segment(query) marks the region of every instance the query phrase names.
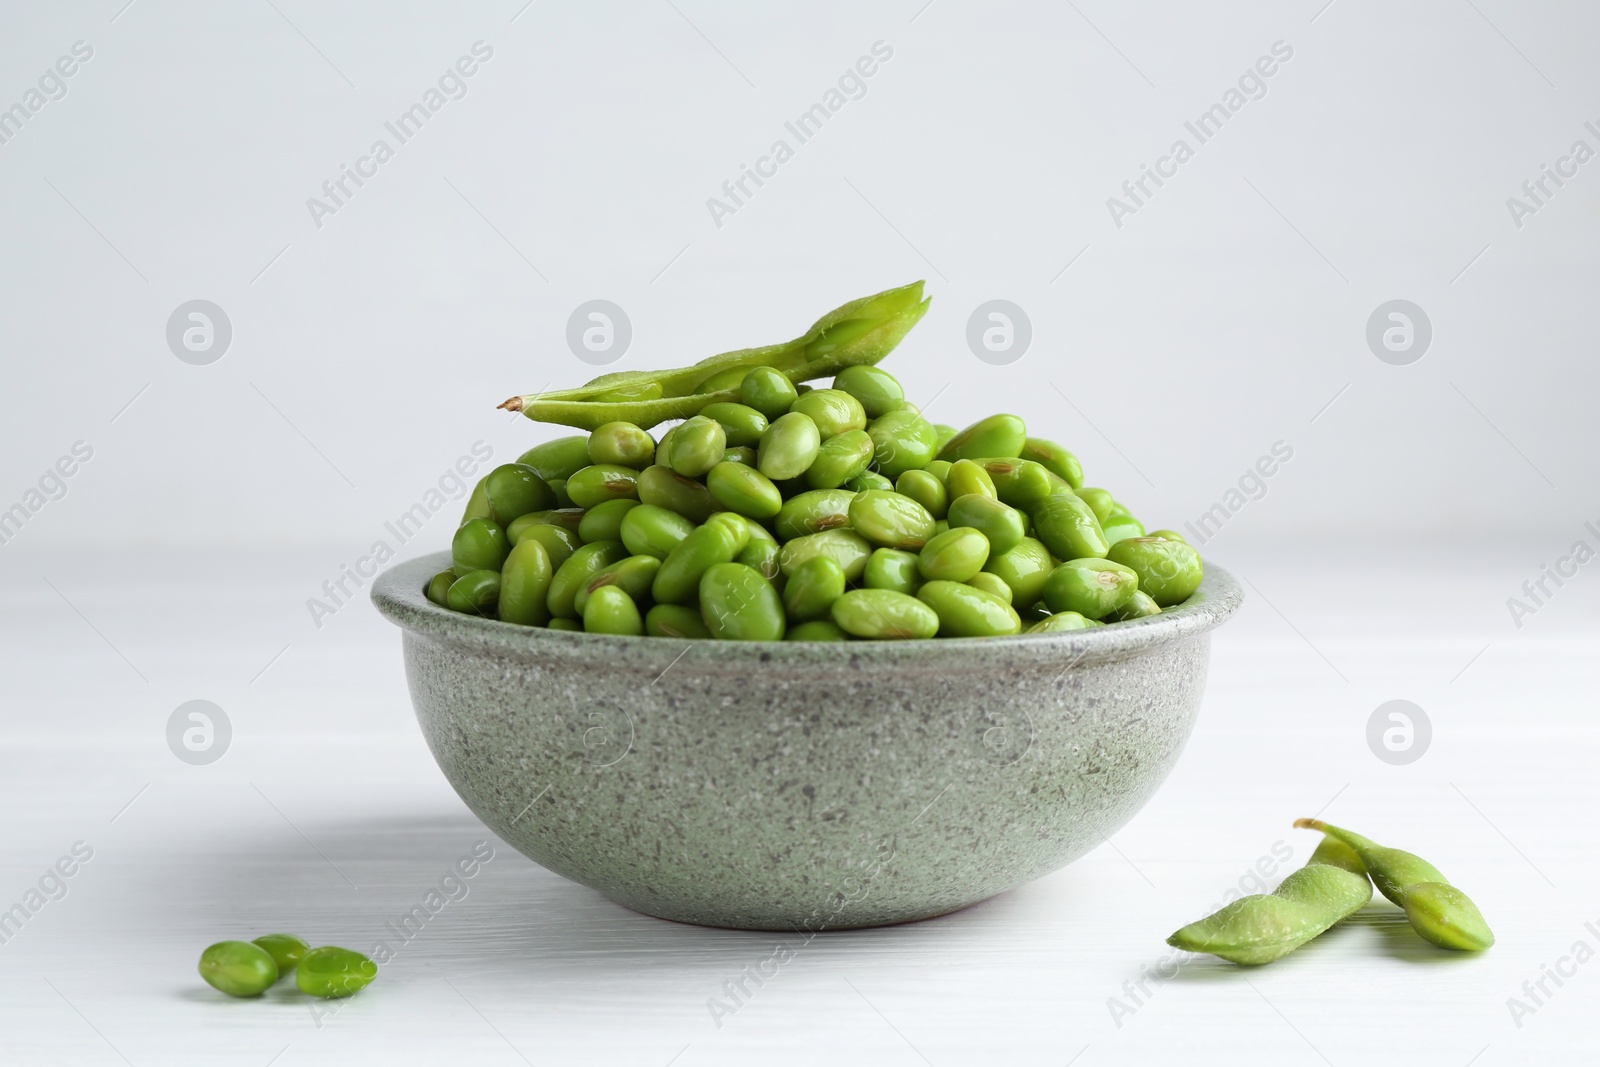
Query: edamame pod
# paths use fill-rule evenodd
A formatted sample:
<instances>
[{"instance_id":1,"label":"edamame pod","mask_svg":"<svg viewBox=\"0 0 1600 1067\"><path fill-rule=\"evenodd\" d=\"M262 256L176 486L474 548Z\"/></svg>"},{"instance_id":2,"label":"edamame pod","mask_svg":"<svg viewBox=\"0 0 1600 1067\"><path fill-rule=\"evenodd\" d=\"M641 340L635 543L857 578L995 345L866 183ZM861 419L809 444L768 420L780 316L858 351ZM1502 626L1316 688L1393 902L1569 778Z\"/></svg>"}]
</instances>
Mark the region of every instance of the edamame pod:
<instances>
[{"instance_id":1,"label":"edamame pod","mask_svg":"<svg viewBox=\"0 0 1600 1067\"><path fill-rule=\"evenodd\" d=\"M1297 827L1318 830L1350 847L1359 857L1377 888L1388 899L1403 908L1414 930L1425 939L1443 948L1461 951L1480 951L1494 945L1494 936L1475 904L1428 862L1411 853L1378 845L1365 837L1317 819L1299 819L1293 824Z\"/></svg>"},{"instance_id":2,"label":"edamame pod","mask_svg":"<svg viewBox=\"0 0 1600 1067\"><path fill-rule=\"evenodd\" d=\"M1209 953L1239 964L1260 965L1282 957L1361 909L1371 898L1372 887L1366 876L1329 863L1314 862L1291 873L1271 894L1255 894L1232 901L1210 916L1182 928L1168 938L1168 944L1186 951Z\"/></svg>"}]
</instances>

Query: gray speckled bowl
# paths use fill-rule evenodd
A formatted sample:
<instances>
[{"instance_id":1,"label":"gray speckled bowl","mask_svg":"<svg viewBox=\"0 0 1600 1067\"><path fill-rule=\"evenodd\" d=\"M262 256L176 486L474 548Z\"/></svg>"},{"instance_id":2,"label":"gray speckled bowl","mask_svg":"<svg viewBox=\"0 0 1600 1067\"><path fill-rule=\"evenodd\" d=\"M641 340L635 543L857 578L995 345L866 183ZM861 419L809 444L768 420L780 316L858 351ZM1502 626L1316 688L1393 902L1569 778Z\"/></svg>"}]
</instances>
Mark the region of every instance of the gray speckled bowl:
<instances>
[{"instance_id":1,"label":"gray speckled bowl","mask_svg":"<svg viewBox=\"0 0 1600 1067\"><path fill-rule=\"evenodd\" d=\"M1203 586L1186 604L1153 618L1085 631L1009 638L833 643L745 643L615 637L523 627L452 613L425 600L424 583L450 562L444 552L394 566L378 577L371 596L382 613L400 626L413 704L430 748L453 788L492 830L536 862L645 914L702 925L775 930L848 928L905 922L952 912L1054 871L1102 843L1141 807L1167 775L1189 736L1205 684L1210 631L1238 609L1242 590L1228 573L1208 564Z\"/></svg>"}]
</instances>

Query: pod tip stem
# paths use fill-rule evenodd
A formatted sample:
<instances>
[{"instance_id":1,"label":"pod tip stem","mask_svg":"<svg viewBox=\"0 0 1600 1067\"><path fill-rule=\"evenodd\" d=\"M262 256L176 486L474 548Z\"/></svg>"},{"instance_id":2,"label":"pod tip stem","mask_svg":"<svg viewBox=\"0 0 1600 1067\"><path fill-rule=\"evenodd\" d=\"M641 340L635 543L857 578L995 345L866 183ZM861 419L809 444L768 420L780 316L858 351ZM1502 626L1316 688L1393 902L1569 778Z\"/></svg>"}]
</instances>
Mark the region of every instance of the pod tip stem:
<instances>
[{"instance_id":1,"label":"pod tip stem","mask_svg":"<svg viewBox=\"0 0 1600 1067\"><path fill-rule=\"evenodd\" d=\"M1319 830L1324 829L1324 824L1320 820L1313 818L1299 818L1292 824L1296 828Z\"/></svg>"},{"instance_id":2,"label":"pod tip stem","mask_svg":"<svg viewBox=\"0 0 1600 1067\"><path fill-rule=\"evenodd\" d=\"M506 400L499 405L496 409L514 412L522 412L524 409L524 398L520 396L515 396Z\"/></svg>"}]
</instances>

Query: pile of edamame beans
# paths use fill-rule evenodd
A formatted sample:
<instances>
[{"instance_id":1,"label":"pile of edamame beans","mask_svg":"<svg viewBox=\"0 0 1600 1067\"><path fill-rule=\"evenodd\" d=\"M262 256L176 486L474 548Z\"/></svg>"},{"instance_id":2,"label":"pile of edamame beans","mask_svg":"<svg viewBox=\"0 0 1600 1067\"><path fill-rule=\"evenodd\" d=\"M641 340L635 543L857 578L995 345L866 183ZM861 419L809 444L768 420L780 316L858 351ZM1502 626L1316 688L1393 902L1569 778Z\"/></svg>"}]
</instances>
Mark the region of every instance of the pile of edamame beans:
<instances>
[{"instance_id":1,"label":"pile of edamame beans","mask_svg":"<svg viewBox=\"0 0 1600 1067\"><path fill-rule=\"evenodd\" d=\"M312 947L304 940L293 934L275 933L256 938L252 941L230 940L212 944L201 953L197 970L206 982L223 993L237 997L258 997L292 970L298 990L308 995L326 999L338 999L354 995L373 981L377 974L377 964L361 953L335 946Z\"/></svg>"},{"instance_id":2,"label":"pile of edamame beans","mask_svg":"<svg viewBox=\"0 0 1600 1067\"><path fill-rule=\"evenodd\" d=\"M900 382L877 366L858 364L842 368L825 389L796 384L788 372L764 365L718 373L701 394L723 395L655 438L635 422L605 418L605 400L587 401L592 433L552 440L489 472L475 488L452 543L452 566L428 582L427 597L451 609L523 625L618 635L755 640L925 639L1076 630L1154 615L1192 595L1203 577L1200 557L1176 532L1151 533L1105 489L1084 486L1081 465L1066 448L1030 434L1017 415L994 414L961 430L929 422L906 400ZM615 402L616 415L642 405Z\"/></svg>"}]
</instances>

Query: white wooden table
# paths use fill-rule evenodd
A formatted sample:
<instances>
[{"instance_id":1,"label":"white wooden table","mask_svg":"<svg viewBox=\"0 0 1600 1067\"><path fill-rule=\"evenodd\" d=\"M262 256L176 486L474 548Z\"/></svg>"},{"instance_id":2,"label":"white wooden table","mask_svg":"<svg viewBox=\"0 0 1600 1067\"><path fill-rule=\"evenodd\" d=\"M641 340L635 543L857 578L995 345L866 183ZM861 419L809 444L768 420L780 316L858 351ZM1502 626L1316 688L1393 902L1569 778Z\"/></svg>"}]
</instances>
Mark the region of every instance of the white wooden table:
<instances>
[{"instance_id":1,"label":"white wooden table","mask_svg":"<svg viewBox=\"0 0 1600 1067\"><path fill-rule=\"evenodd\" d=\"M1227 561L1255 587L1244 613L1217 635L1207 702L1189 749L1159 795L1111 843L1064 870L962 913L913 926L816 937L759 988L740 975L774 953L780 935L697 929L634 915L536 866L495 839L465 810L432 763L411 717L395 634L362 600L314 630L303 605L336 557L6 556L0 578L4 614L0 904L39 902L0 947L0 1063L13 1064L617 1063L622 1064L1100 1064L1508 1064L1593 1058L1600 964L1570 957L1577 941L1600 950L1595 770L1600 580L1585 574L1518 631L1503 606L1526 574L1484 550L1454 561L1343 562L1313 575L1248 552ZM1500 942L1481 958L1451 957L1419 942L1385 902L1282 962L1250 972L1203 958L1174 969L1162 938L1266 866L1270 885L1316 843L1289 821L1314 812L1430 857L1478 900ZM385 940L394 956L370 990L331 1009L280 989L254 1002L225 999L197 979L194 960L209 941L276 930L366 950ZM167 717L190 698L216 701L234 729L227 755L205 767L181 763L166 746ZM1414 764L1390 766L1367 749L1366 720L1390 698L1415 700L1432 719L1431 748ZM405 941L392 926L443 883L442 906ZM494 852L470 880L440 882L481 841ZM1508 997L1534 1009L1514 1019ZM716 1019L710 1000L737 1009Z\"/></svg>"}]
</instances>

